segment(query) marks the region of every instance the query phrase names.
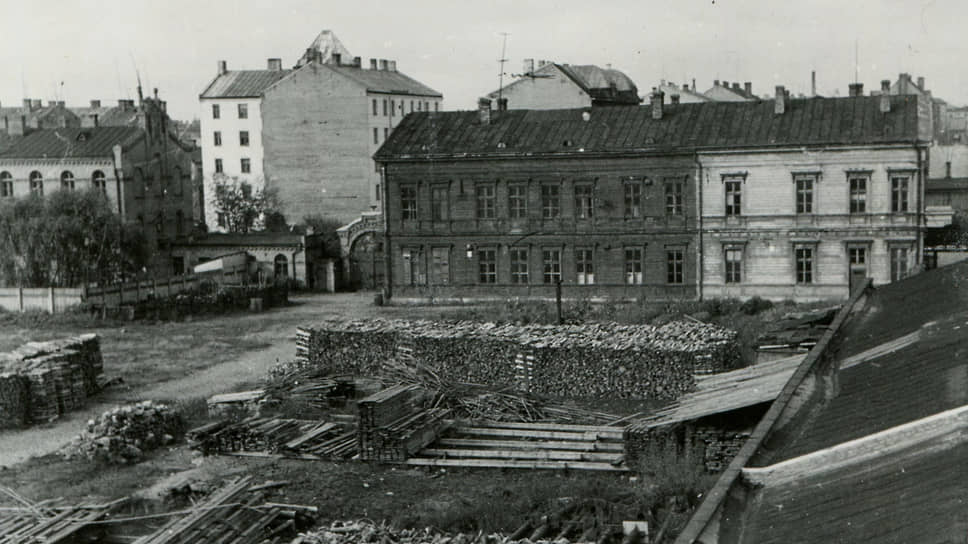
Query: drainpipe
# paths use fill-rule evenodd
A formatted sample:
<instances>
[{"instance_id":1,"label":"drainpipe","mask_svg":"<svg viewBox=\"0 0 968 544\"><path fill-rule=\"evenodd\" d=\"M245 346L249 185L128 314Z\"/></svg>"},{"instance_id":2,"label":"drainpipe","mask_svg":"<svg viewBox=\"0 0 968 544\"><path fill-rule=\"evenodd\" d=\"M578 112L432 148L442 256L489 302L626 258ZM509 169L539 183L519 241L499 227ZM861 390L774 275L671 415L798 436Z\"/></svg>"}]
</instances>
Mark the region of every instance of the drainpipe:
<instances>
[{"instance_id":1,"label":"drainpipe","mask_svg":"<svg viewBox=\"0 0 968 544\"><path fill-rule=\"evenodd\" d=\"M703 194L702 190L703 184L703 166L699 158L698 151L693 157L698 169L698 176L697 180L698 194L697 206L698 212L698 253L697 282L698 300L702 302L704 294L703 292L704 272L704 244L703 235L704 231L703 224Z\"/></svg>"},{"instance_id":2,"label":"drainpipe","mask_svg":"<svg viewBox=\"0 0 968 544\"><path fill-rule=\"evenodd\" d=\"M924 218L923 211L923 180L922 171L923 167L922 158L922 150L915 140L914 148L917 159L917 210L916 214L917 232L916 255L916 263L920 269L922 265L923 255L923 247L924 241L923 236L924 232L923 225Z\"/></svg>"},{"instance_id":3,"label":"drainpipe","mask_svg":"<svg viewBox=\"0 0 968 544\"><path fill-rule=\"evenodd\" d=\"M388 199L389 194L388 185L388 171L386 165L381 165L383 202L384 240L384 259L385 263L384 296L384 302L388 302L392 297L392 263L391 256L392 252L390 231L389 226L390 221Z\"/></svg>"}]
</instances>

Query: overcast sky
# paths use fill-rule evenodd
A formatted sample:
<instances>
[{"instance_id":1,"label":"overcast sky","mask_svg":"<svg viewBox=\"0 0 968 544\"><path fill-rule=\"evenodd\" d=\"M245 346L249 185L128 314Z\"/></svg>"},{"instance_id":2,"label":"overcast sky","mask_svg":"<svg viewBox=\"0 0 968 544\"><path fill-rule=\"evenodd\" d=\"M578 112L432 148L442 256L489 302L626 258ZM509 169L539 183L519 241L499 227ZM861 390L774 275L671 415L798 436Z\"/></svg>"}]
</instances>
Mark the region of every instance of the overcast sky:
<instances>
[{"instance_id":1,"label":"overcast sky","mask_svg":"<svg viewBox=\"0 0 968 544\"><path fill-rule=\"evenodd\" d=\"M506 74L520 73L523 58L546 59L569 64L610 64L630 75L643 95L662 78L680 83L696 80L701 91L711 86L714 79L752 83L755 94L772 94L775 84L784 84L795 93L809 92L811 70L817 70L818 93L846 95L855 73L855 41L859 47L859 74L867 92L903 72L924 76L935 95L957 105L968 104L967 0L765 0L513 1L415 0L408 2L289 0L190 1L101 0L38 2L10 0L2 6L4 24L0 52L0 105L18 105L23 97L66 100L69 105L83 105L95 97L107 102L136 97L136 67L146 90L157 86L173 117L187 119L197 116L199 93L215 75L217 59L227 60L229 69L262 69L268 57L279 57L290 67L321 30L331 29L355 57L396 59L398 69L443 93L446 109L473 109L478 97L497 88L503 33L507 33Z\"/></svg>"}]
</instances>

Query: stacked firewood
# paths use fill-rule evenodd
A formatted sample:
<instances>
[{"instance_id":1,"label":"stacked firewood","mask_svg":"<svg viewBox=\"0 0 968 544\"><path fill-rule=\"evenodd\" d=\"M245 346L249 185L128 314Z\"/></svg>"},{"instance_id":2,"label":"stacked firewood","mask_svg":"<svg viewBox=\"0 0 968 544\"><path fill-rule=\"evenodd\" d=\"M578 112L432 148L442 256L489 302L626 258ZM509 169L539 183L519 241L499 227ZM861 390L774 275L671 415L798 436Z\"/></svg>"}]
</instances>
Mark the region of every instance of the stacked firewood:
<instances>
[{"instance_id":1,"label":"stacked firewood","mask_svg":"<svg viewBox=\"0 0 968 544\"><path fill-rule=\"evenodd\" d=\"M356 433L339 424L295 419L250 417L237 423L227 419L216 421L188 431L187 436L189 446L205 455L240 453L247 453L299 457L311 457L337 459L347 459L357 454Z\"/></svg>"},{"instance_id":2,"label":"stacked firewood","mask_svg":"<svg viewBox=\"0 0 968 544\"><path fill-rule=\"evenodd\" d=\"M141 460L145 452L174 442L176 437L183 430L184 422L180 415L170 409L167 405L145 401L138 404L115 408L88 422L87 429L62 451L68 458L78 456L110 463L131 463Z\"/></svg>"},{"instance_id":3,"label":"stacked firewood","mask_svg":"<svg viewBox=\"0 0 968 544\"><path fill-rule=\"evenodd\" d=\"M315 328L300 328L297 337L297 354L305 363L335 374L379 375L387 362L394 359L404 346L413 359L423 362L447 382L498 385L526 384L532 392L561 397L674 398L693 387L694 373L725 370L739 364L739 352L735 333L712 325L696 322L672 322L661 327L607 323L576 326L512 325L472 322L439 322L372 319L364 321L328 321ZM520 363L524 352L529 363L524 376Z\"/></svg>"},{"instance_id":4,"label":"stacked firewood","mask_svg":"<svg viewBox=\"0 0 968 544\"><path fill-rule=\"evenodd\" d=\"M45 342L30 342L11 352L0 354L0 429L22 427L32 422L44 422L82 407L88 398L98 392L103 375L103 365L98 337L92 333L80 336Z\"/></svg>"}]
</instances>

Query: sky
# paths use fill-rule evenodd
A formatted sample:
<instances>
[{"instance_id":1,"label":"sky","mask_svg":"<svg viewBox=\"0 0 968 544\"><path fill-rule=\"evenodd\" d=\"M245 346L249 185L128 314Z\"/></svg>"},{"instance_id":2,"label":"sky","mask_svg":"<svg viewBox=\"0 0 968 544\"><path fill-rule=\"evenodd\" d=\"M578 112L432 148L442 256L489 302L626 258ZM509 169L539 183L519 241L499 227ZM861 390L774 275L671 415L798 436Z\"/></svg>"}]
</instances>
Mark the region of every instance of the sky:
<instances>
[{"instance_id":1,"label":"sky","mask_svg":"<svg viewBox=\"0 0 968 544\"><path fill-rule=\"evenodd\" d=\"M397 69L443 93L445 109L474 109L478 97L498 88L503 40L506 36L505 84L522 71L523 58L544 59L564 63L610 65L632 77L644 97L662 78L681 84L695 79L701 92L717 80L752 82L754 93L771 95L779 83L796 93L809 93L811 71L816 70L818 93L828 96L845 95L856 73L867 91L879 88L881 79L896 80L900 71L924 77L934 95L956 105L968 105L968 73L962 59L968 58L968 42L964 29L968 8L966 0L782 0L496 1L434 0L341 2L298 0L227 1L55 0L51 2L6 1L2 9L4 26L0 58L0 106L20 105L23 97L66 100L69 106L85 106L93 98L112 105L120 98L135 98L138 73L146 93L156 87L176 120L198 116L198 95L215 75L217 60L226 60L230 69L263 69L269 57L282 57L284 66L291 67L321 30L332 30L354 56L397 60Z\"/></svg>"}]
</instances>

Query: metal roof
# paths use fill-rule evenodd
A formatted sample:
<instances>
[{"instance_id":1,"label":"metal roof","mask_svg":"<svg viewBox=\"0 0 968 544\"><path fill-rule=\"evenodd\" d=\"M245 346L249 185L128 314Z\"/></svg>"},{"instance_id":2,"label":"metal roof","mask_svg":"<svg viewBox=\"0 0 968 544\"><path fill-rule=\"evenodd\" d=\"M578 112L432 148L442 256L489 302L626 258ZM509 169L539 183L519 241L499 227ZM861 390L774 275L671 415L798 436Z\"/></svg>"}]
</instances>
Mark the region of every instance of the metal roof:
<instances>
[{"instance_id":1,"label":"metal roof","mask_svg":"<svg viewBox=\"0 0 968 544\"><path fill-rule=\"evenodd\" d=\"M891 111L885 114L879 111L880 97L809 98L788 100L784 114L774 114L774 101L714 102L666 105L661 119L653 119L650 106L614 106L559 110L520 110L492 111L490 124L481 124L478 111L444 112L416 112L407 115L375 155L376 160L427 160L440 158L491 157L634 152L660 152L780 146L809 146L847 144L914 143L918 135L918 98L911 96L892 96Z\"/></svg>"},{"instance_id":2,"label":"metal roof","mask_svg":"<svg viewBox=\"0 0 968 544\"><path fill-rule=\"evenodd\" d=\"M962 177L958 178L932 178L928 179L924 189L928 192L950 190L968 190L968 177Z\"/></svg>"},{"instance_id":3,"label":"metal roof","mask_svg":"<svg viewBox=\"0 0 968 544\"><path fill-rule=\"evenodd\" d=\"M143 131L136 127L92 127L90 128L64 128L36 130L17 140L0 155L0 159L39 158L71 158L112 157L114 145L120 144L125 149L143 136Z\"/></svg>"},{"instance_id":4,"label":"metal roof","mask_svg":"<svg viewBox=\"0 0 968 544\"><path fill-rule=\"evenodd\" d=\"M373 70L355 66L328 64L323 65L365 86L368 91L372 92L442 98L441 93L398 71L392 70Z\"/></svg>"},{"instance_id":5,"label":"metal roof","mask_svg":"<svg viewBox=\"0 0 968 544\"><path fill-rule=\"evenodd\" d=\"M292 70L285 69L283 70L239 70L229 71L216 77L201 94L200 98L253 98L260 97L267 88L290 74Z\"/></svg>"}]
</instances>

